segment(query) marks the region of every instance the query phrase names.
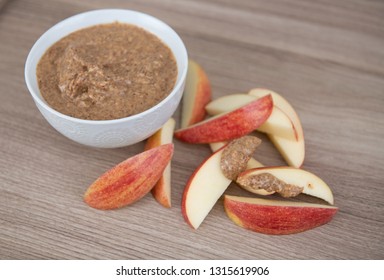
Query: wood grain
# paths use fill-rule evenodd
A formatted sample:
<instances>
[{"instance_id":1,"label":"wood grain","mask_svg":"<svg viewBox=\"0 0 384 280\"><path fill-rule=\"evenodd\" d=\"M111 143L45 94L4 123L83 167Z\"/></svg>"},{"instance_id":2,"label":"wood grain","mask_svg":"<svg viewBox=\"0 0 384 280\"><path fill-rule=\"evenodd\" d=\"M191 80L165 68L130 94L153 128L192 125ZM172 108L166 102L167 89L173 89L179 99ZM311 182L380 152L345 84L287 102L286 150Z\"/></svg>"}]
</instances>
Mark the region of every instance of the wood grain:
<instances>
[{"instance_id":1,"label":"wood grain","mask_svg":"<svg viewBox=\"0 0 384 280\"><path fill-rule=\"evenodd\" d=\"M302 0L270 1L226 0L138 1L71 1L13 0L2 6L0 13L0 153L0 259L384 259L384 109L384 5L383 1L343 0L306 1ZM194 232L183 220L180 210L181 195L189 176L210 151L208 145L191 145L176 141L172 175L173 196L171 209L164 209L149 195L133 205L116 211L99 211L89 208L81 199L87 188L101 173L130 156L143 150L144 143L118 149L93 149L74 143L57 133L42 117L35 106L25 86L23 73L26 56L36 39L48 28L62 19L83 11L110 7L131 9L149 13L165 21L177 31L185 42L190 56L204 67L212 83L214 97L237 92L245 92L255 87L266 87L281 93L294 105L302 121L306 142L306 156L304 168L320 176L332 187L339 212L329 224L300 234L284 236L267 236L244 230L233 224L224 214L222 201L218 202L200 228ZM275 149L264 135L260 135L263 141L256 158L267 165L285 164ZM248 195L233 184L226 193ZM174 116L179 121L180 110Z\"/></svg>"}]
</instances>

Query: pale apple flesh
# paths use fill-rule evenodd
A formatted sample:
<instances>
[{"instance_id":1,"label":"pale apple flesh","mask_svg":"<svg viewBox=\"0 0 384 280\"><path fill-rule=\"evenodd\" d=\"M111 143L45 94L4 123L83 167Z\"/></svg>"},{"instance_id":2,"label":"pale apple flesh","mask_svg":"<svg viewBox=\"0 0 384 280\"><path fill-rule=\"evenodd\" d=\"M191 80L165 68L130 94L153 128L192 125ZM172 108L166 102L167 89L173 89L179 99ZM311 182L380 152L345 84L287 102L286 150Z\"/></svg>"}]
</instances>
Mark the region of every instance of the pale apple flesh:
<instances>
[{"instance_id":1,"label":"pale apple flesh","mask_svg":"<svg viewBox=\"0 0 384 280\"><path fill-rule=\"evenodd\" d=\"M210 143L231 140L245 135L254 130L266 121L272 112L273 104L271 97L267 95L252 102L246 105L229 112L223 113L198 123L186 128L175 131L175 137L182 141L190 143Z\"/></svg>"},{"instance_id":2,"label":"pale apple flesh","mask_svg":"<svg viewBox=\"0 0 384 280\"><path fill-rule=\"evenodd\" d=\"M278 106L274 106L272 113L268 120L257 129L257 131L271 135L291 141L298 141L298 135L293 123L289 118Z\"/></svg>"},{"instance_id":3,"label":"pale apple flesh","mask_svg":"<svg viewBox=\"0 0 384 280\"><path fill-rule=\"evenodd\" d=\"M268 134L268 137L274 145L289 166L300 168L303 164L305 157L305 146L304 141L301 137L300 139L296 141L292 141L287 139L283 137L279 137L275 135L271 134Z\"/></svg>"},{"instance_id":4,"label":"pale apple flesh","mask_svg":"<svg viewBox=\"0 0 384 280\"><path fill-rule=\"evenodd\" d=\"M226 195L224 198L224 208L229 218L237 225L243 228L251 230L259 233L277 235L293 234L305 231L318 227L327 223L332 220L339 208L331 206L318 204L288 201L284 201L244 197L232 196Z\"/></svg>"},{"instance_id":5,"label":"pale apple flesh","mask_svg":"<svg viewBox=\"0 0 384 280\"><path fill-rule=\"evenodd\" d=\"M249 95L254 96L258 98L271 94L273 99L274 104L280 108L281 110L285 112L292 121L295 127L299 134L303 133L302 132L302 127L301 122L297 113L291 104L281 95L271 90L262 88L254 88L248 92Z\"/></svg>"},{"instance_id":6,"label":"pale apple flesh","mask_svg":"<svg viewBox=\"0 0 384 280\"><path fill-rule=\"evenodd\" d=\"M266 89L256 88L251 90L248 94L254 96L258 98L271 94L272 96L275 107L277 107L287 115L291 121L295 130L296 136L296 141L289 141L288 139L274 133L268 133L268 136L285 160L289 165L297 168L301 167L304 161L305 157L305 144L303 130L301 122L296 112L290 103L283 97L279 94L273 91Z\"/></svg>"},{"instance_id":7,"label":"pale apple flesh","mask_svg":"<svg viewBox=\"0 0 384 280\"><path fill-rule=\"evenodd\" d=\"M231 180L227 179L222 172L220 168L220 160L223 149L220 149L205 160L195 171L189 179L184 191L182 201L182 213L185 220L189 225L195 229L198 228L209 213L215 204L230 184Z\"/></svg>"},{"instance_id":8,"label":"pale apple flesh","mask_svg":"<svg viewBox=\"0 0 384 280\"><path fill-rule=\"evenodd\" d=\"M259 98L243 93L235 93L216 98L209 102L205 107L206 112L210 115L214 116L215 115L221 114L225 112L231 111L238 108L248 104Z\"/></svg>"},{"instance_id":9,"label":"pale apple flesh","mask_svg":"<svg viewBox=\"0 0 384 280\"><path fill-rule=\"evenodd\" d=\"M166 167L161 177L154 187L152 188L151 192L155 199L162 205L167 208L171 208L171 162L169 162ZM173 134L175 126L175 120L171 117L157 132L147 139L145 150L147 150L164 144L173 143Z\"/></svg>"},{"instance_id":10,"label":"pale apple flesh","mask_svg":"<svg viewBox=\"0 0 384 280\"><path fill-rule=\"evenodd\" d=\"M332 205L334 204L334 199L333 194L329 186L320 178L314 174L305 170L297 168L285 166L278 167L264 167L246 170L238 176L238 179L244 177L262 174L263 173L268 173L287 184L303 187L303 191L302 193L322 199ZM250 191L250 189L246 189Z\"/></svg>"},{"instance_id":11,"label":"pale apple flesh","mask_svg":"<svg viewBox=\"0 0 384 280\"><path fill-rule=\"evenodd\" d=\"M192 125L203 120L206 115L205 107L207 103L211 100L211 87L207 75L204 70L199 64L194 61L190 59L188 63L188 68L186 82L182 100L181 123L181 127L184 128Z\"/></svg>"}]
</instances>

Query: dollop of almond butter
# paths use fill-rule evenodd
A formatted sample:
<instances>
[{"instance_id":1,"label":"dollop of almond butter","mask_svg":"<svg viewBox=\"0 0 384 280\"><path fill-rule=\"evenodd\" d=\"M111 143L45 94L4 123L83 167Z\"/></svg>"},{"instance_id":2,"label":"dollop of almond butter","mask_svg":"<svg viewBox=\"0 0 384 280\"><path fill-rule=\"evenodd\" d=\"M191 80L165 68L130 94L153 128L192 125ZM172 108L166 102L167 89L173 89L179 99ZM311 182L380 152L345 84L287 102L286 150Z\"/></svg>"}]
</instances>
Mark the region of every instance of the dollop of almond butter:
<instances>
[{"instance_id":1,"label":"dollop of almond butter","mask_svg":"<svg viewBox=\"0 0 384 280\"><path fill-rule=\"evenodd\" d=\"M243 137L233 140L225 147L222 154L220 163L220 167L225 177L231 180L235 180L239 174L245 170L248 162L258 146L259 146L262 140L254 136L243 136Z\"/></svg>"},{"instance_id":2,"label":"dollop of almond butter","mask_svg":"<svg viewBox=\"0 0 384 280\"><path fill-rule=\"evenodd\" d=\"M269 173L259 173L261 174L246 176L242 176L238 177L236 182L242 187L247 190L252 192L252 190L260 189L264 189L269 192L275 191L284 197L294 197L298 195L303 192L303 187L291 184L288 184Z\"/></svg>"}]
</instances>

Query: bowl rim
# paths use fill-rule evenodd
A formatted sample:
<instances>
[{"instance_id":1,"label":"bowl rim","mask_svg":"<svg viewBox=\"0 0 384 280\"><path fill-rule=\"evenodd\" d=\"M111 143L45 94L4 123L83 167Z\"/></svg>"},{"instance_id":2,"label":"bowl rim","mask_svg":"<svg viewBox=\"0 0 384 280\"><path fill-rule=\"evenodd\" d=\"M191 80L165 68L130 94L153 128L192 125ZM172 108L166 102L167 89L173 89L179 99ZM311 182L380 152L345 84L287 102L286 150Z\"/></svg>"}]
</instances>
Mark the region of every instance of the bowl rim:
<instances>
[{"instance_id":1,"label":"bowl rim","mask_svg":"<svg viewBox=\"0 0 384 280\"><path fill-rule=\"evenodd\" d=\"M28 54L25 64L24 77L27 87L35 102L46 110L52 114L67 120L83 124L99 125L106 124L116 124L141 118L144 115L150 114L151 112L156 110L174 96L179 91L186 79L188 67L188 54L184 43L176 31L163 21L149 14L129 9L97 9L76 14L58 22L45 31L35 42ZM43 97L35 92L31 84L29 72L32 66L31 59L32 61L32 56L35 51L48 34L66 25L72 21L87 15L103 13L119 13L122 12L129 14L135 14L141 17L146 17L161 24L169 30L174 35L181 47L182 56L185 61L185 67L182 69L177 69L182 71L179 79L176 83L172 90L165 98L155 105L148 109L139 113L126 117L117 119L105 120L91 120L76 118L62 113L54 109L45 102L43 101ZM78 29L74 29L71 33L81 29L81 28ZM145 28L143 28L147 31L152 32ZM64 37L63 35L59 40ZM92 26L97 24L93 24Z\"/></svg>"}]
</instances>

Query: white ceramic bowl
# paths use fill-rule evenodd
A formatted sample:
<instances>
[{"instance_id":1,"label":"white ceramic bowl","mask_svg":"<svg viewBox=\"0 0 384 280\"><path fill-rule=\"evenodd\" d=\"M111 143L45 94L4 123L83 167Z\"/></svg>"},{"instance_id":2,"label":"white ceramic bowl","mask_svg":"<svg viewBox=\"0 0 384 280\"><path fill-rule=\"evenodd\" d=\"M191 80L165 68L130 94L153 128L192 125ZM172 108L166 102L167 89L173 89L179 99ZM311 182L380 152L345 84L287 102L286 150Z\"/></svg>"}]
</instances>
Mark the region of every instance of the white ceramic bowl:
<instances>
[{"instance_id":1,"label":"white ceramic bowl","mask_svg":"<svg viewBox=\"0 0 384 280\"><path fill-rule=\"evenodd\" d=\"M65 136L79 143L93 147L108 148L122 147L136 143L145 139L155 132L173 115L179 104L183 93L188 65L188 58L186 49L182 41L173 29L163 22L149 15L134 11L118 9L108 9L90 11L73 16L58 23L48 30L36 41L27 58L25 68L25 78L27 86L39 110L48 122L58 131ZM40 93L36 76L36 67L40 59L48 48L63 37L79 29L98 24L110 23L115 21L132 24L139 26L159 37L172 51L177 62L178 74L175 86L171 93L157 105L141 113L129 117L113 120L106 120L98 121L77 119L63 114L51 108L42 97Z\"/></svg>"}]
</instances>

